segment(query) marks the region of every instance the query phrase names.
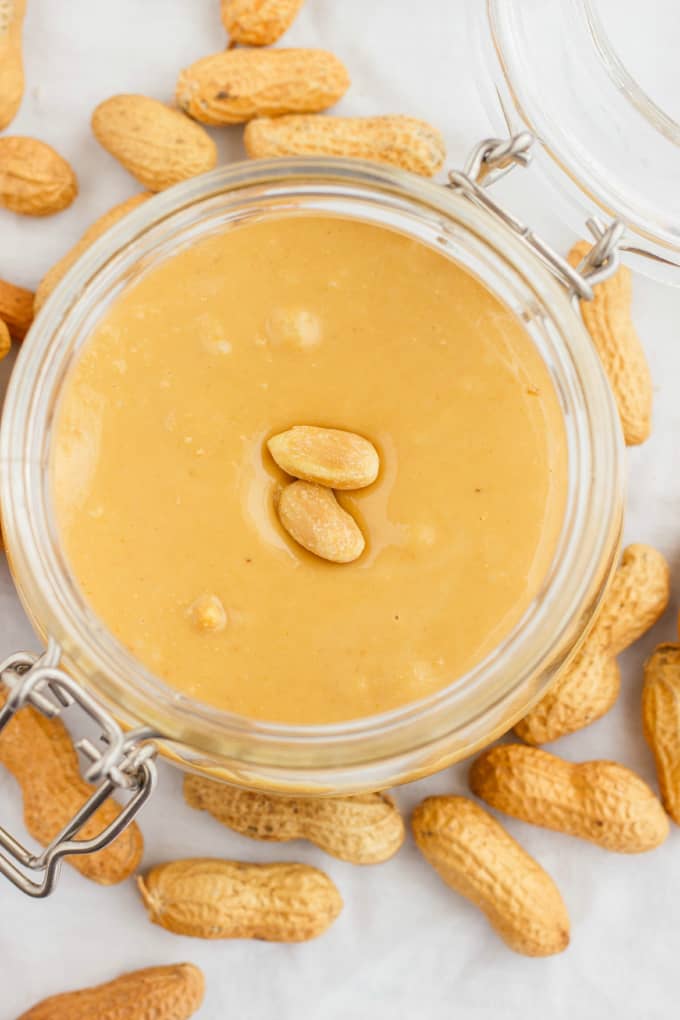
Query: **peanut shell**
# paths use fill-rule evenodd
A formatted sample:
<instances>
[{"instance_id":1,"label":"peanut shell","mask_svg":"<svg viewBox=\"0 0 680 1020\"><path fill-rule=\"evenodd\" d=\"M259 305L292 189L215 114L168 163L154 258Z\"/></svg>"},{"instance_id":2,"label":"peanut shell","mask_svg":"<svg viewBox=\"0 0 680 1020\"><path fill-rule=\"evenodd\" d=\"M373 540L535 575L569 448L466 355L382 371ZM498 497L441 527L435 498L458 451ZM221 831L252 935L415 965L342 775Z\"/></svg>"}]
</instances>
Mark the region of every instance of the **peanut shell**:
<instances>
[{"instance_id":1,"label":"peanut shell","mask_svg":"<svg viewBox=\"0 0 680 1020\"><path fill-rule=\"evenodd\" d=\"M614 576L592 628L576 655L561 672L547 693L515 728L515 732L529 744L543 744L575 731L599 719L614 705L619 693L620 679L615 657L632 644L658 620L667 606L670 594L670 578L668 564L659 552L647 545L633 544L624 550L620 566Z\"/></svg>"},{"instance_id":2,"label":"peanut shell","mask_svg":"<svg viewBox=\"0 0 680 1020\"><path fill-rule=\"evenodd\" d=\"M0 0L0 131L5 129L14 118L21 104L24 92L24 75L22 49L22 30L27 0Z\"/></svg>"},{"instance_id":3,"label":"peanut shell","mask_svg":"<svg viewBox=\"0 0 680 1020\"><path fill-rule=\"evenodd\" d=\"M196 120L213 125L241 123L262 116L278 116L289 113L316 112L330 107L340 99L349 86L349 75L339 59L327 51L311 49L286 49L264 50L235 49L202 58L181 72L177 84L176 96L179 107Z\"/></svg>"},{"instance_id":4,"label":"peanut shell","mask_svg":"<svg viewBox=\"0 0 680 1020\"><path fill-rule=\"evenodd\" d=\"M493 807L523 821L585 839L611 851L622 853L639 853L657 848L668 836L668 822L661 804L647 784L628 768L610 761L591 761L579 764L569 763L539 748L509 744L494 747L482 753L471 766L469 778L471 791Z\"/></svg>"},{"instance_id":5,"label":"peanut shell","mask_svg":"<svg viewBox=\"0 0 680 1020\"><path fill-rule=\"evenodd\" d=\"M191 963L146 968L125 974L112 981L97 986L53 996L40 1002L22 1015L18 1020L188 1020L199 1008L204 998L204 979L201 971Z\"/></svg>"},{"instance_id":6,"label":"peanut shell","mask_svg":"<svg viewBox=\"0 0 680 1020\"><path fill-rule=\"evenodd\" d=\"M186 775L184 783L184 796L189 806L207 811L219 822L244 835L259 840L280 842L305 838L334 857L356 864L372 864L385 861L397 852L404 840L404 824L392 798L382 793L332 798L282 797L244 790L192 775Z\"/></svg>"},{"instance_id":7,"label":"peanut shell","mask_svg":"<svg viewBox=\"0 0 680 1020\"><path fill-rule=\"evenodd\" d=\"M645 664L642 703L643 733L654 755L659 784L664 807L675 823L680 825L680 644L665 643L658 646Z\"/></svg>"},{"instance_id":8,"label":"peanut shell","mask_svg":"<svg viewBox=\"0 0 680 1020\"><path fill-rule=\"evenodd\" d=\"M441 133L426 122L412 117L398 115L354 118L293 115L273 118L258 117L247 125L244 136L246 150L251 157L261 158L302 155L324 155L359 158L392 165L428 177L432 176L442 167L446 154L446 147Z\"/></svg>"},{"instance_id":9,"label":"peanut shell","mask_svg":"<svg viewBox=\"0 0 680 1020\"><path fill-rule=\"evenodd\" d=\"M92 116L92 129L99 142L149 191L158 192L215 167L217 162L217 146L204 129L182 113L154 99L141 95L122 94L111 97L98 105Z\"/></svg>"},{"instance_id":10,"label":"peanut shell","mask_svg":"<svg viewBox=\"0 0 680 1020\"><path fill-rule=\"evenodd\" d=\"M495 819L470 799L459 796L436 796L427 798L414 811L412 825L417 846L446 884L479 908L509 948L518 953L533 957L554 955L567 948L570 937L570 924L567 911L559 891L551 878L529 854L517 843Z\"/></svg>"},{"instance_id":11,"label":"peanut shell","mask_svg":"<svg viewBox=\"0 0 680 1020\"><path fill-rule=\"evenodd\" d=\"M653 393L650 371L643 347L633 324L631 307L632 297L632 277L629 269L622 264L613 275L603 282L594 286L594 297L592 301L581 301L580 306L583 319L597 350L613 391L620 417L626 445L636 445L642 443L650 436ZM593 246L589 242L579 241L569 253L569 262L577 267Z\"/></svg>"},{"instance_id":12,"label":"peanut shell","mask_svg":"<svg viewBox=\"0 0 680 1020\"><path fill-rule=\"evenodd\" d=\"M70 165L49 145L36 139L20 136L1 136L0 141L0 205L18 214L36 216L47 216L63 210L72 203L78 192L77 179Z\"/></svg>"},{"instance_id":13,"label":"peanut shell","mask_svg":"<svg viewBox=\"0 0 680 1020\"><path fill-rule=\"evenodd\" d=\"M303 5L304 0L221 0L221 15L223 24L229 35L232 42L248 46L270 45L278 40L288 29Z\"/></svg>"},{"instance_id":14,"label":"peanut shell","mask_svg":"<svg viewBox=\"0 0 680 1020\"><path fill-rule=\"evenodd\" d=\"M297 942L309 940L323 933L338 916L342 908L342 899L334 884L322 871L306 865L290 863L254 864L206 858L174 861L154 868L137 882L151 921L174 933L207 939L253 938L270 941Z\"/></svg>"},{"instance_id":15,"label":"peanut shell","mask_svg":"<svg viewBox=\"0 0 680 1020\"><path fill-rule=\"evenodd\" d=\"M16 714L0 735L0 763L6 767L20 784L23 796L24 819L27 830L41 845L47 846L73 816L94 790L81 778L76 751L64 724L58 719L49 719L31 707L25 707ZM86 877L103 885L115 884L127 878L137 869L143 853L143 839L138 826L133 821L111 845L93 854L72 856L64 858ZM103 803L79 833L77 838L88 839L96 835L119 815L120 807L110 799ZM6 693L0 686L0 706L6 701Z\"/></svg>"}]
</instances>

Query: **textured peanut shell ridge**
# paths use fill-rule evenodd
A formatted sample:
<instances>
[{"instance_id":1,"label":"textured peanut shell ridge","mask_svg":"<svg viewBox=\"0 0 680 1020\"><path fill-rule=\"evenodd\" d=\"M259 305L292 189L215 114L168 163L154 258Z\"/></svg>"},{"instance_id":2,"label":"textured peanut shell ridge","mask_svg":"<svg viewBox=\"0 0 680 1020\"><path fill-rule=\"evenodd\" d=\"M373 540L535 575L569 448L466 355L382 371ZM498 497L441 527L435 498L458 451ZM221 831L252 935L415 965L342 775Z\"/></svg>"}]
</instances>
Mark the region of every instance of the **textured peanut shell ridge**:
<instances>
[{"instance_id":1,"label":"textured peanut shell ridge","mask_svg":"<svg viewBox=\"0 0 680 1020\"><path fill-rule=\"evenodd\" d=\"M382 792L336 798L280 797L244 790L197 776L187 775L184 782L184 794L188 805L206 811L222 824L246 836L260 840L281 842L298 839L306 839L334 857L356 864L373 864L388 860L400 849L405 836L403 820L392 798Z\"/></svg>"},{"instance_id":2,"label":"textured peanut shell ridge","mask_svg":"<svg viewBox=\"0 0 680 1020\"><path fill-rule=\"evenodd\" d=\"M602 717L616 702L620 687L620 676L615 657L632 644L658 620L667 606L670 594L670 577L668 565L661 553L645 544L633 544L625 549L618 569L605 596L596 620L581 648L559 675L548 692L515 728L517 735L529 744L543 744L578 730Z\"/></svg>"},{"instance_id":3,"label":"textured peanut shell ridge","mask_svg":"<svg viewBox=\"0 0 680 1020\"><path fill-rule=\"evenodd\" d=\"M676 824L680 824L680 644L666 643L658 646L645 664L642 700L642 718L645 737L654 755L658 780L665 809Z\"/></svg>"},{"instance_id":4,"label":"textured peanut shell ridge","mask_svg":"<svg viewBox=\"0 0 680 1020\"><path fill-rule=\"evenodd\" d=\"M98 105L92 116L92 129L99 142L147 189L157 192L216 167L217 151L215 143L205 130L181 112L157 100L141 95L122 94L111 97Z\"/></svg>"},{"instance_id":5,"label":"textured peanut shell ridge","mask_svg":"<svg viewBox=\"0 0 680 1020\"><path fill-rule=\"evenodd\" d=\"M4 359L11 349L11 338L8 326L6 324L1 318L0 320L0 360Z\"/></svg>"},{"instance_id":6,"label":"textured peanut shell ridge","mask_svg":"<svg viewBox=\"0 0 680 1020\"><path fill-rule=\"evenodd\" d=\"M36 291L33 301L33 309L36 314L59 282L66 273L82 254L111 227L134 209L151 197L149 193L143 192L135 195L113 207L96 220L84 233L78 241L55 265L50 268L41 281Z\"/></svg>"},{"instance_id":7,"label":"textured peanut shell ridge","mask_svg":"<svg viewBox=\"0 0 680 1020\"><path fill-rule=\"evenodd\" d=\"M27 830L41 845L46 846L76 813L94 789L80 777L77 754L65 727L59 719L48 719L30 706L19 711L0 735L0 763L8 769L20 784L23 796L24 819ZM127 878L136 870L143 854L143 839L138 826L133 821L111 845L93 854L73 856L64 858L86 877L103 885L117 884ZM119 815L120 807L111 800L107 800L83 828L78 838L88 839L96 835ZM6 701L6 693L0 687L0 705Z\"/></svg>"},{"instance_id":8,"label":"textured peanut shell ridge","mask_svg":"<svg viewBox=\"0 0 680 1020\"><path fill-rule=\"evenodd\" d=\"M30 290L14 285L4 280L0 280L0 317L7 325L12 338L18 341L22 340L28 331L32 322L34 314L33 310L34 296Z\"/></svg>"},{"instance_id":9,"label":"textured peanut shell ridge","mask_svg":"<svg viewBox=\"0 0 680 1020\"><path fill-rule=\"evenodd\" d=\"M187 1020L199 1009L204 997L204 979L201 971L192 964L185 963L143 969L125 974L107 983L50 997L37 1004L22 1015L18 1020L107 1020Z\"/></svg>"},{"instance_id":10,"label":"textured peanut shell ridge","mask_svg":"<svg viewBox=\"0 0 680 1020\"><path fill-rule=\"evenodd\" d=\"M260 158L302 155L327 155L360 158L393 165L423 176L432 176L442 167L446 154L445 143L440 132L430 124L412 117L398 115L357 118L326 117L309 115L253 119L245 129L244 139L246 150L251 157Z\"/></svg>"},{"instance_id":11,"label":"textured peanut shell ridge","mask_svg":"<svg viewBox=\"0 0 680 1020\"><path fill-rule=\"evenodd\" d=\"M588 840L608 850L623 853L640 853L656 848L668 835L668 820L658 799L646 783L628 768L610 761L593 761L577 764L566 762L541 749L518 744L497 746L482 753L471 766L469 780L472 792L496 809L526 822Z\"/></svg>"},{"instance_id":12,"label":"textured peanut shell ridge","mask_svg":"<svg viewBox=\"0 0 680 1020\"><path fill-rule=\"evenodd\" d=\"M229 35L232 42L248 46L270 45L275 42L287 31L303 5L304 0L221 0L221 15L223 24Z\"/></svg>"},{"instance_id":13,"label":"textured peanut shell ridge","mask_svg":"<svg viewBox=\"0 0 680 1020\"><path fill-rule=\"evenodd\" d=\"M620 417L626 445L636 445L645 441L650 435L653 396L651 375L643 347L633 324L631 308L632 294L632 280L630 270L622 265L610 278L594 286L594 300L580 303L582 316L600 357L614 394ZM590 242L580 241L571 250L568 261L576 267L592 248Z\"/></svg>"},{"instance_id":14,"label":"textured peanut shell ridge","mask_svg":"<svg viewBox=\"0 0 680 1020\"><path fill-rule=\"evenodd\" d=\"M72 203L79 191L76 176L67 161L49 145L36 139L22 136L0 136L0 205L15 213L34 216L47 216L63 210Z\"/></svg>"},{"instance_id":15,"label":"textured peanut shell ridge","mask_svg":"<svg viewBox=\"0 0 680 1020\"><path fill-rule=\"evenodd\" d=\"M202 58L182 71L178 78L176 97L179 108L202 123L215 125L242 123L257 117L314 112L328 108L338 101L350 85L348 72L339 59L328 51L311 49L281 49L265 50L235 49Z\"/></svg>"},{"instance_id":16,"label":"textured peanut shell ridge","mask_svg":"<svg viewBox=\"0 0 680 1020\"><path fill-rule=\"evenodd\" d=\"M138 881L139 889L151 921L173 933L207 939L249 938L283 942L300 942L314 938L323 933L338 916L342 908L342 900L336 886L322 871L306 865L293 863L253 864L217 859L187 859L168 863L154 868Z\"/></svg>"},{"instance_id":17,"label":"textured peanut shell ridge","mask_svg":"<svg viewBox=\"0 0 680 1020\"><path fill-rule=\"evenodd\" d=\"M370 485L378 475L380 463L377 451L371 442L363 436L345 430L310 426L294 426L272 437L266 442L269 451L276 463L286 472L296 478L339 490L354 490Z\"/></svg>"},{"instance_id":18,"label":"textured peanut shell ridge","mask_svg":"<svg viewBox=\"0 0 680 1020\"><path fill-rule=\"evenodd\" d=\"M22 29L26 6L26 0L0 0L0 131L5 129L14 118L21 104L24 92L24 77L22 47Z\"/></svg>"},{"instance_id":19,"label":"textured peanut shell ridge","mask_svg":"<svg viewBox=\"0 0 680 1020\"><path fill-rule=\"evenodd\" d=\"M529 854L484 810L468 798L457 796L428 797L415 810L411 821L417 846L446 884L479 908L509 948L518 953L534 957L553 955L567 948L570 937L569 916L559 891L551 878Z\"/></svg>"}]
</instances>

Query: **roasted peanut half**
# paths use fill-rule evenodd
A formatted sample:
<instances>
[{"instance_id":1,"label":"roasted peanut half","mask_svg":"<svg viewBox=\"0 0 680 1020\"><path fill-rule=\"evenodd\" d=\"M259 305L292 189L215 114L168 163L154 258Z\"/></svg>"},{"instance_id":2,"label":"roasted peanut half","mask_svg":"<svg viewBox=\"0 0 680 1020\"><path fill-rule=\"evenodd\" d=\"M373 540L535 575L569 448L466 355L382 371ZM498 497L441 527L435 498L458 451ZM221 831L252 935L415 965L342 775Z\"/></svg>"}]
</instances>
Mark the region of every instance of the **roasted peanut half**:
<instances>
[{"instance_id":1,"label":"roasted peanut half","mask_svg":"<svg viewBox=\"0 0 680 1020\"><path fill-rule=\"evenodd\" d=\"M378 453L371 442L358 434L344 430L311 426L295 426L268 439L267 446L273 458L282 470L296 478L337 490L354 490L370 485L377 477L380 465Z\"/></svg>"},{"instance_id":2,"label":"roasted peanut half","mask_svg":"<svg viewBox=\"0 0 680 1020\"><path fill-rule=\"evenodd\" d=\"M365 540L359 527L351 515L340 506L332 490L306 481L297 481L284 488L280 495L278 505L278 515L283 527L297 543L320 558L336 563L351 563L361 555L365 547Z\"/></svg>"}]
</instances>

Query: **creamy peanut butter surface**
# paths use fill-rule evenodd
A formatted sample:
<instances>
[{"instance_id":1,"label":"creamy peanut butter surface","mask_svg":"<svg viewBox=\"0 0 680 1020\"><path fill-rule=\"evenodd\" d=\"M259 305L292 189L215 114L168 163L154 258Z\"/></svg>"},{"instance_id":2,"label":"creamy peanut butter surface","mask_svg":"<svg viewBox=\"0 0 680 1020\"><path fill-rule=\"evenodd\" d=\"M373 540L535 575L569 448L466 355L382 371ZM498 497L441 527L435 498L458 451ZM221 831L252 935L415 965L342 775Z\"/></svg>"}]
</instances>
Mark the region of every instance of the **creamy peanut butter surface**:
<instances>
[{"instance_id":1,"label":"creamy peanut butter surface","mask_svg":"<svg viewBox=\"0 0 680 1020\"><path fill-rule=\"evenodd\" d=\"M174 687L200 700L250 717L296 723L335 722L391 709L448 686L504 639L536 596L551 561L562 521L567 481L566 440L558 400L543 362L519 321L470 274L449 258L392 230L353 220L306 214L242 225L205 240L165 261L121 295L92 334L67 381L56 425L52 468L55 511L66 554L80 589L104 623L144 664ZM336 494L362 530L366 548L352 563L329 562L302 548L281 525L275 508L283 486L294 481L277 466L266 446L268 438L298 424L345 430L369 439L380 455L379 477L365 488Z\"/></svg>"}]
</instances>

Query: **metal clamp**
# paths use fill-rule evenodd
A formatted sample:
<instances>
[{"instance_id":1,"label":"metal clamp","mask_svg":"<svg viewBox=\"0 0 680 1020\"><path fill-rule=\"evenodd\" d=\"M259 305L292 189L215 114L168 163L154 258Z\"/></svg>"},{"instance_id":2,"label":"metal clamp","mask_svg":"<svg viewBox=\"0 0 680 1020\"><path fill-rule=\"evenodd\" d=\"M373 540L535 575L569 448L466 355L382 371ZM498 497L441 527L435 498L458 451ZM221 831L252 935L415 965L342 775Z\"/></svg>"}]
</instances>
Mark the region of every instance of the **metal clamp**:
<instances>
[{"instance_id":1,"label":"metal clamp","mask_svg":"<svg viewBox=\"0 0 680 1020\"><path fill-rule=\"evenodd\" d=\"M528 166L531 160L534 138L529 132L522 132L505 139L485 139L477 145L470 155L462 171L450 170L448 187L463 195L479 207L484 209L507 226L526 243L560 282L566 286L570 295L583 300L593 300L593 286L611 276L619 266L619 249L625 228L621 220L615 220L606 227L594 217L585 222L594 240L594 245L578 267L574 267L526 225L493 200L485 189L517 166Z\"/></svg>"},{"instance_id":2,"label":"metal clamp","mask_svg":"<svg viewBox=\"0 0 680 1020\"><path fill-rule=\"evenodd\" d=\"M86 780L97 785L90 797L41 854L33 854L5 829L0 826L0 873L31 897L45 897L53 891L64 856L93 853L107 846L121 834L139 812L155 788L157 773L154 758L158 750L152 740L158 735L148 728L141 728L125 734L111 715L104 709L66 673L58 667L59 648L51 642L42 657L23 652L15 653L0 664L0 681L10 691L0 711L0 733L18 711L29 705L49 718L54 718L70 705L77 704L98 727L100 744L87 738L77 741L75 746L90 763L83 773ZM115 819L92 839L78 839L78 834L101 805L115 792L123 790L131 795Z\"/></svg>"}]
</instances>

